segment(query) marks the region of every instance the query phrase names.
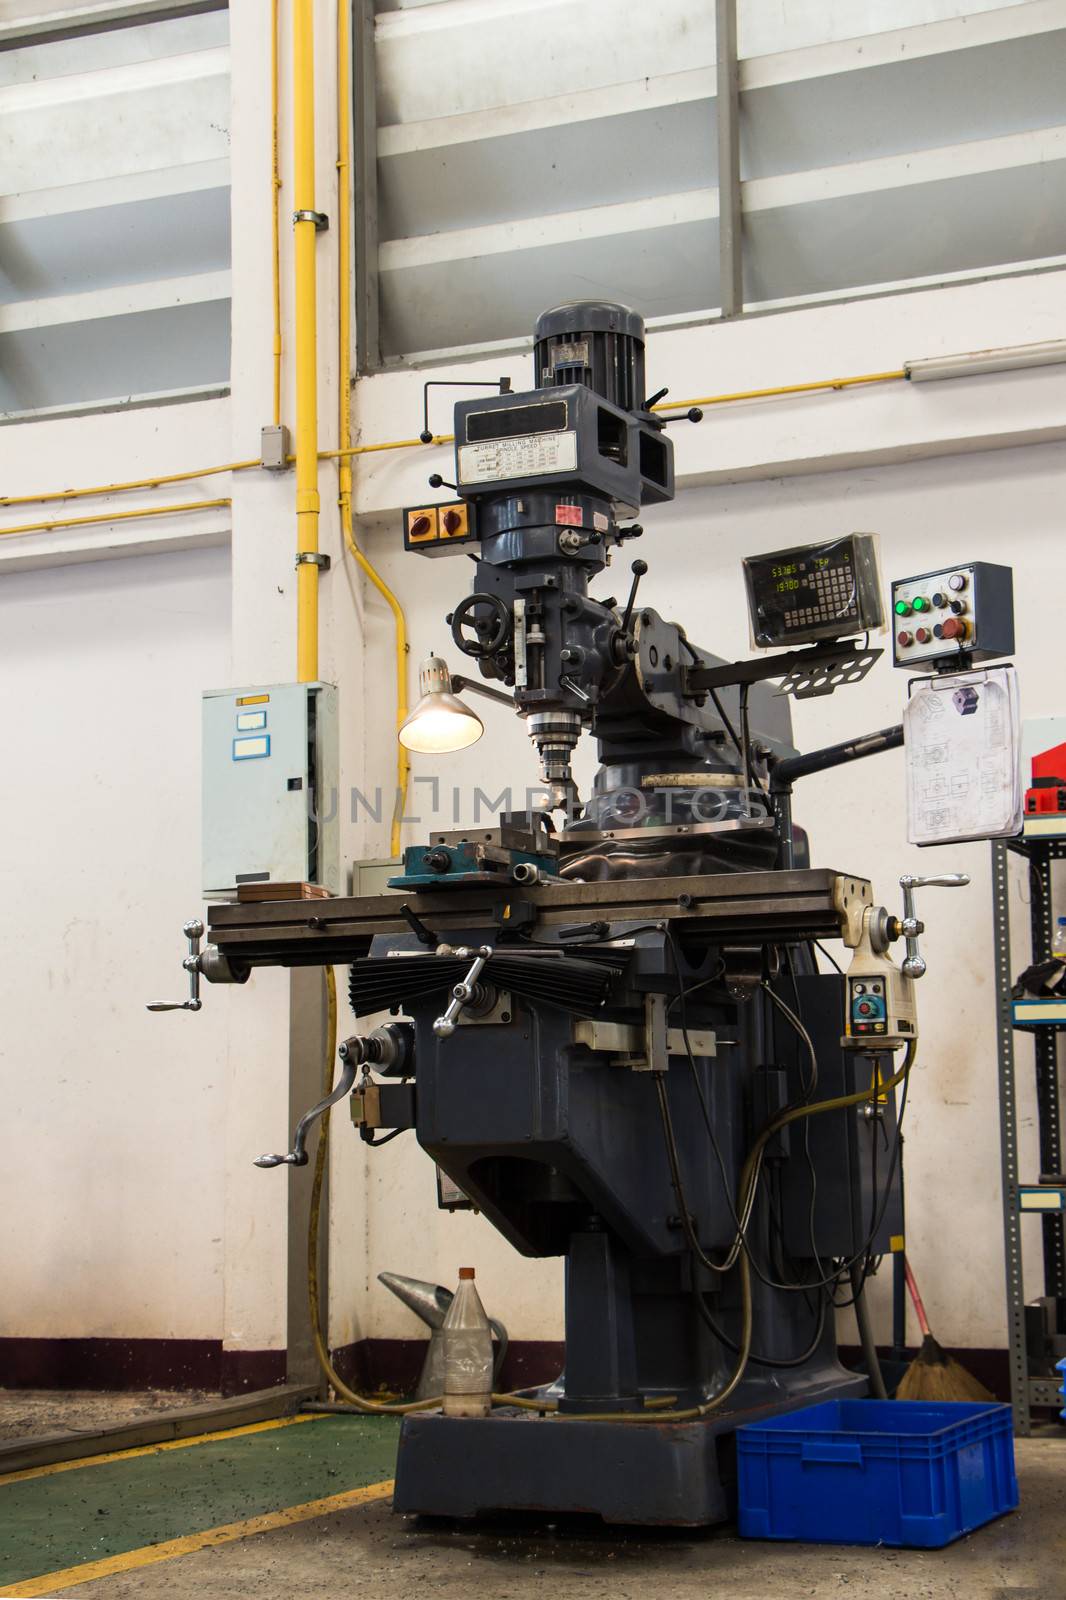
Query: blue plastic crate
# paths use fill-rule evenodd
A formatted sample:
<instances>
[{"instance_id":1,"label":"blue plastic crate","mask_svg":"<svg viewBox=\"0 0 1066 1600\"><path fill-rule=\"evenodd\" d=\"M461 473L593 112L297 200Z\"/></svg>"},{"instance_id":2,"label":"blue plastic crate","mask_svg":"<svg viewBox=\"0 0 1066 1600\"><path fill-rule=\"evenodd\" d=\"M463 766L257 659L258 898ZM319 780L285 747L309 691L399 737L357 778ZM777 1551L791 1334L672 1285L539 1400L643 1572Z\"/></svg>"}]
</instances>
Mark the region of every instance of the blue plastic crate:
<instances>
[{"instance_id":1,"label":"blue plastic crate","mask_svg":"<svg viewBox=\"0 0 1066 1600\"><path fill-rule=\"evenodd\" d=\"M1063 1375L1062 1384L1058 1391L1059 1396L1066 1400L1066 1358L1055 1363L1056 1370ZM1066 1408L1059 1412L1062 1418L1066 1420Z\"/></svg>"},{"instance_id":2,"label":"blue plastic crate","mask_svg":"<svg viewBox=\"0 0 1066 1600\"><path fill-rule=\"evenodd\" d=\"M739 1531L745 1537L850 1544L941 1547L1018 1505L1011 1409L1001 1404L858 1400L833 1400L741 1427L737 1432Z\"/></svg>"}]
</instances>

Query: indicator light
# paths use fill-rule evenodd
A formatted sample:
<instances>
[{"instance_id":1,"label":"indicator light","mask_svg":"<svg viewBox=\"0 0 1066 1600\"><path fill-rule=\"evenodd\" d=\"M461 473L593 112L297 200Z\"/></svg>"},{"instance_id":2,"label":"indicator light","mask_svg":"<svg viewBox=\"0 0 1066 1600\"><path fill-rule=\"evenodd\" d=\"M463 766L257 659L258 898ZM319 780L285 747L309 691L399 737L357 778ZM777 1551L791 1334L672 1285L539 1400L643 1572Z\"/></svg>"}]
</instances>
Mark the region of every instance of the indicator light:
<instances>
[{"instance_id":1,"label":"indicator light","mask_svg":"<svg viewBox=\"0 0 1066 1600\"><path fill-rule=\"evenodd\" d=\"M967 579L965 575L960 573L955 573L948 580L950 589L957 593L963 591L966 587L967 583Z\"/></svg>"},{"instance_id":2,"label":"indicator light","mask_svg":"<svg viewBox=\"0 0 1066 1600\"><path fill-rule=\"evenodd\" d=\"M911 605L907 600L901 599L895 602L895 613L902 618L911 615Z\"/></svg>"},{"instance_id":3,"label":"indicator light","mask_svg":"<svg viewBox=\"0 0 1066 1600\"><path fill-rule=\"evenodd\" d=\"M930 602L925 596L917 596L913 598L912 604L914 612L927 612L930 608Z\"/></svg>"}]
</instances>

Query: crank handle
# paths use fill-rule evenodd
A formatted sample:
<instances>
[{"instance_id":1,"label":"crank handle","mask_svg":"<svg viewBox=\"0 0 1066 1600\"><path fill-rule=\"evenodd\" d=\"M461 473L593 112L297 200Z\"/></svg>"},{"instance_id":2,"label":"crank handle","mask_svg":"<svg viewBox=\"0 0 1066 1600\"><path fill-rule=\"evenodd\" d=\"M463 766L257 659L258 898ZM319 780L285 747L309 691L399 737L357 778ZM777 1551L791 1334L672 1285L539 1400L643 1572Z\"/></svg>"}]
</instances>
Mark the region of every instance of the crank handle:
<instances>
[{"instance_id":1,"label":"crank handle","mask_svg":"<svg viewBox=\"0 0 1066 1600\"><path fill-rule=\"evenodd\" d=\"M315 1121L331 1106L349 1093L353 1086L358 1065L361 1058L355 1051L344 1056L340 1080L334 1090L306 1113L300 1120L296 1129L292 1150L286 1154L264 1154L255 1159L254 1164L260 1168L272 1168L285 1164L293 1166L305 1166L308 1161L306 1142L308 1134Z\"/></svg>"},{"instance_id":2,"label":"crank handle","mask_svg":"<svg viewBox=\"0 0 1066 1600\"><path fill-rule=\"evenodd\" d=\"M492 947L488 945L474 948L459 947L455 953L464 958L474 955L474 960L464 979L454 985L448 1005L444 1013L432 1023L433 1033L439 1038L448 1038L454 1034L461 1012L473 997L477 980L486 962L492 954Z\"/></svg>"},{"instance_id":3,"label":"crank handle","mask_svg":"<svg viewBox=\"0 0 1066 1600\"><path fill-rule=\"evenodd\" d=\"M188 998L180 1003L154 1002L147 1004L146 1009L152 1012L162 1012L180 1010L196 1012L203 1008L199 993L200 979L200 940L204 932L204 925L202 921L194 918L184 923L182 931L188 942L188 953L181 964L189 977L190 992Z\"/></svg>"},{"instance_id":4,"label":"crank handle","mask_svg":"<svg viewBox=\"0 0 1066 1600\"><path fill-rule=\"evenodd\" d=\"M903 892L904 912L899 929L905 935L907 955L901 964L903 974L912 979L920 978L927 971L927 964L919 949L918 937L924 930L924 924L917 918L914 893L918 888L933 887L958 888L968 886L971 881L969 875L961 873L949 873L923 877L905 873L899 880Z\"/></svg>"}]
</instances>

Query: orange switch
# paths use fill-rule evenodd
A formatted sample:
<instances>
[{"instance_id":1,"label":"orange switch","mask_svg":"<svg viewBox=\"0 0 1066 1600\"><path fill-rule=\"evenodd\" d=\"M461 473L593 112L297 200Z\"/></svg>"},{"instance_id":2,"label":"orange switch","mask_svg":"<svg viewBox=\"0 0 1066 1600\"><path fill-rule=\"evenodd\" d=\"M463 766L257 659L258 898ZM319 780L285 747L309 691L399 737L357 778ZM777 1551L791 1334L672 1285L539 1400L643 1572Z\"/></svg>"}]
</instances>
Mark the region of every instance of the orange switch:
<instances>
[{"instance_id":1,"label":"orange switch","mask_svg":"<svg viewBox=\"0 0 1066 1600\"><path fill-rule=\"evenodd\" d=\"M466 502L458 502L441 509L442 537L449 538L464 537L469 531L469 511Z\"/></svg>"},{"instance_id":2,"label":"orange switch","mask_svg":"<svg viewBox=\"0 0 1066 1600\"><path fill-rule=\"evenodd\" d=\"M438 509L435 505L431 507L408 510L406 514L407 541L410 546L432 541L439 538Z\"/></svg>"}]
</instances>

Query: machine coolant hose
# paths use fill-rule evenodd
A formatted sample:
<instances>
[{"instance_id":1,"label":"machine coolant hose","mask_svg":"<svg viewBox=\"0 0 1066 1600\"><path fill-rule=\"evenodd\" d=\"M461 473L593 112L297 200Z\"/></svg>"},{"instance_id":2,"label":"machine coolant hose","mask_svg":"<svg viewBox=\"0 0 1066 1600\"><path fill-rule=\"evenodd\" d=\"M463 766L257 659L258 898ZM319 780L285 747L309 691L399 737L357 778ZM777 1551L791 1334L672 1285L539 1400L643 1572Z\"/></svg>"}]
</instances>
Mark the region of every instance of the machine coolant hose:
<instances>
[{"instance_id":1,"label":"machine coolant hose","mask_svg":"<svg viewBox=\"0 0 1066 1600\"><path fill-rule=\"evenodd\" d=\"M322 1327L318 1267L321 1202L327 1156L331 1107L323 1115L315 1161L309 1217L307 1271L311 1329L317 1358L327 1380L340 1397L362 1413L393 1415L436 1409L442 1404L442 1395L408 1403L379 1402L357 1393L342 1380L332 1365ZM699 1420L722 1405L737 1389L747 1368L752 1342L752 1300L750 1270L742 1231L723 1265L724 1271L736 1263L740 1276L742 1326L737 1362L721 1390L699 1405L680 1409L650 1408L643 1412L566 1413L567 1420L612 1422L632 1425ZM741 1177L739 1214L745 1220L751 1215L764 1147L779 1129L804 1117L865 1103L893 1089L907 1077L914 1062L915 1044L910 1043L898 1073L879 1082L875 1076L868 1090L789 1109L763 1127L747 1156ZM332 1087L337 1028L337 1000L335 975L331 966L324 969L327 998L327 1043L323 1093L328 1094ZM492 1394L493 1404L542 1412L557 1412L557 1403L508 1393Z\"/></svg>"},{"instance_id":2,"label":"machine coolant hose","mask_svg":"<svg viewBox=\"0 0 1066 1600\"><path fill-rule=\"evenodd\" d=\"M851 1265L850 1275L856 1323L871 1390L876 1399L885 1400L889 1398L881 1369L869 1314L869 1306L866 1298L863 1265L857 1261Z\"/></svg>"},{"instance_id":3,"label":"machine coolant hose","mask_svg":"<svg viewBox=\"0 0 1066 1600\"><path fill-rule=\"evenodd\" d=\"M336 1394L356 1410L364 1414L393 1415L438 1409L444 1397L438 1396L412 1402L382 1402L359 1394L347 1385L333 1367L322 1325L318 1264L322 1194L328 1153L331 1106L323 1114L313 1174L308 1227L307 1278L311 1331L316 1354L321 1370ZM323 1075L324 1095L329 1095L333 1085L333 1067L337 1044L337 995L335 974L331 966L324 967L327 1004L327 1041ZM556 1410L555 1402L507 1394L492 1394L493 1403L543 1412ZM656 1415L661 1418L668 1414L660 1410Z\"/></svg>"}]
</instances>

